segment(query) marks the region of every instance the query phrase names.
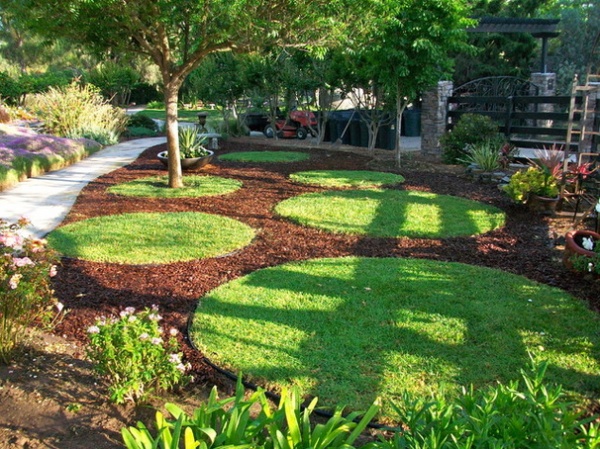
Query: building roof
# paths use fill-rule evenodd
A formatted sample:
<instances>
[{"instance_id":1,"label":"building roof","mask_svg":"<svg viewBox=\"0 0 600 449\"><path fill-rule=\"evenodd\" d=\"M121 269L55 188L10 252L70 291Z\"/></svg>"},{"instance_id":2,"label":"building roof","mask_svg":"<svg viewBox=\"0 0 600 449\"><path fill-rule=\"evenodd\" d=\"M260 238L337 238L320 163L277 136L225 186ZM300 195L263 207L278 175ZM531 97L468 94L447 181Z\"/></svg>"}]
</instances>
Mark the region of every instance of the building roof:
<instances>
[{"instance_id":1,"label":"building roof","mask_svg":"<svg viewBox=\"0 0 600 449\"><path fill-rule=\"evenodd\" d=\"M468 32L506 33L528 33L536 37L555 37L559 35L557 28L560 19L533 19L483 17L476 20L480 20L477 26L467 29Z\"/></svg>"}]
</instances>

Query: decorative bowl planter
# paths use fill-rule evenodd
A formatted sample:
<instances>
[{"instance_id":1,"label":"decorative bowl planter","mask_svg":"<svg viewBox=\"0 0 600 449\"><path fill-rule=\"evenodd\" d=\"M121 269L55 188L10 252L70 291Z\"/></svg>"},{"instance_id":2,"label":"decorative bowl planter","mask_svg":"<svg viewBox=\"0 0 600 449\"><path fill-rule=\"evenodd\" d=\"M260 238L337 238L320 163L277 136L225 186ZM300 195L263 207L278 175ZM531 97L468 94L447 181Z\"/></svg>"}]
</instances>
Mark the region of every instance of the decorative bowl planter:
<instances>
[{"instance_id":1,"label":"decorative bowl planter","mask_svg":"<svg viewBox=\"0 0 600 449\"><path fill-rule=\"evenodd\" d=\"M544 215L555 215L556 211L556 208L560 198L559 196L553 197L547 197L541 196L534 194L529 194L527 201L527 205L530 210L538 213Z\"/></svg>"},{"instance_id":2,"label":"decorative bowl planter","mask_svg":"<svg viewBox=\"0 0 600 449\"><path fill-rule=\"evenodd\" d=\"M575 255L580 255L590 257L594 257L597 253L587 250L583 246L583 238L586 237L591 238L598 244L600 244L600 234L589 230L574 230L567 233L565 237L565 247L563 255L563 263L569 270L574 270L570 258Z\"/></svg>"},{"instance_id":3,"label":"decorative bowl planter","mask_svg":"<svg viewBox=\"0 0 600 449\"><path fill-rule=\"evenodd\" d=\"M193 158L184 158L180 159L180 162L182 170L192 170L200 168L208 164L212 159L214 155L214 151L207 150L208 154L204 156ZM168 169L168 153L169 152L166 151L158 153L157 157Z\"/></svg>"}]
</instances>

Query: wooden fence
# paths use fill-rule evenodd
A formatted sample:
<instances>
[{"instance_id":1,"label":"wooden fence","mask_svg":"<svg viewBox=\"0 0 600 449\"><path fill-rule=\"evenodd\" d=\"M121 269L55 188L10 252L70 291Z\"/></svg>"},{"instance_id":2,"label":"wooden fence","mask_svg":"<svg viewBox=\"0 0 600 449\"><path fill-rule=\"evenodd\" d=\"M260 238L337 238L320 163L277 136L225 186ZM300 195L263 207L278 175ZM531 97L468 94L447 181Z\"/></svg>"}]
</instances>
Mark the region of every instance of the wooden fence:
<instances>
[{"instance_id":1,"label":"wooden fence","mask_svg":"<svg viewBox=\"0 0 600 449\"><path fill-rule=\"evenodd\" d=\"M514 96L504 97L482 96L453 96L448 99L448 117L447 130L451 128L464 113L471 113L489 116L499 123L500 132L504 133L509 141L519 148L548 148L554 145L559 148L564 148L566 140L570 114L571 96ZM570 151L577 151L579 141L578 136L573 135L570 145ZM573 121L578 122L581 116L579 112L573 112ZM576 110L581 104L581 97L576 97L574 104Z\"/></svg>"}]
</instances>

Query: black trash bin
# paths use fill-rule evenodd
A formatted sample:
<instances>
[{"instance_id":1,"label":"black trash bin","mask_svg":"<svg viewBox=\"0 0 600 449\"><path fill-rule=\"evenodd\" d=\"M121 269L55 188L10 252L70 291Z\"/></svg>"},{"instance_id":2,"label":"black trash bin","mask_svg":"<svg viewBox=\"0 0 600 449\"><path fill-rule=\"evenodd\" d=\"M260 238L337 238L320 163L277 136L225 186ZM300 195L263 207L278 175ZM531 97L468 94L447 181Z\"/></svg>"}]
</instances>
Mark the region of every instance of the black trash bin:
<instances>
[{"instance_id":1,"label":"black trash bin","mask_svg":"<svg viewBox=\"0 0 600 449\"><path fill-rule=\"evenodd\" d=\"M364 120L360 120L360 146L365 148L368 147L369 139L369 130L367 125Z\"/></svg>"},{"instance_id":2,"label":"black trash bin","mask_svg":"<svg viewBox=\"0 0 600 449\"><path fill-rule=\"evenodd\" d=\"M361 146L361 137L362 133L361 126L362 121L359 117L355 115L351 121L348 131L350 135L350 145L355 146Z\"/></svg>"},{"instance_id":3,"label":"black trash bin","mask_svg":"<svg viewBox=\"0 0 600 449\"><path fill-rule=\"evenodd\" d=\"M403 112L404 126L405 130L404 135L408 137L419 137L421 134L421 111L418 109L408 109Z\"/></svg>"}]
</instances>

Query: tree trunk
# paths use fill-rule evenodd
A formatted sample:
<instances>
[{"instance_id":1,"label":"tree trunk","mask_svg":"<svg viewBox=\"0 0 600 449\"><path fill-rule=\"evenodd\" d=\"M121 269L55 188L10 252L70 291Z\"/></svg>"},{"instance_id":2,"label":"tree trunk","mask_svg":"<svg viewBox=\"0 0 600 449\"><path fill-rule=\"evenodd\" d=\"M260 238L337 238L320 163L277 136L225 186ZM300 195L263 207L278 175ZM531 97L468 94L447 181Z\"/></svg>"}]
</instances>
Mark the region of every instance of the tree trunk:
<instances>
[{"instance_id":1,"label":"tree trunk","mask_svg":"<svg viewBox=\"0 0 600 449\"><path fill-rule=\"evenodd\" d=\"M402 97L400 94L400 86L398 86L396 101L396 139L395 146L396 164L398 168L401 167L401 155L402 157L401 148L401 130L402 116L405 109L407 105L407 102L403 101Z\"/></svg>"},{"instance_id":2,"label":"tree trunk","mask_svg":"<svg viewBox=\"0 0 600 449\"><path fill-rule=\"evenodd\" d=\"M165 83L164 93L164 97L166 109L166 122L165 127L167 138L168 160L168 169L169 179L168 183L170 188L179 188L183 187L182 173L180 161L180 155L178 137L178 87L171 84Z\"/></svg>"}]
</instances>

